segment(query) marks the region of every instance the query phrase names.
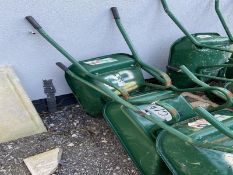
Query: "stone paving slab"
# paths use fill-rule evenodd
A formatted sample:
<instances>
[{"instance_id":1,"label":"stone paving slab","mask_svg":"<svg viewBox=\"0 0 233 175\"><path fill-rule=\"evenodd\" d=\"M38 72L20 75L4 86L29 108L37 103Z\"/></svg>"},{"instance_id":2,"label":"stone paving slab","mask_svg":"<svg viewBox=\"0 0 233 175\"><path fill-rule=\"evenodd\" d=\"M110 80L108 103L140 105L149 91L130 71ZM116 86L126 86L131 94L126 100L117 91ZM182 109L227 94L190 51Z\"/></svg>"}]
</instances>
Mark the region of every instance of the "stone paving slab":
<instances>
[{"instance_id":1,"label":"stone paving slab","mask_svg":"<svg viewBox=\"0 0 233 175\"><path fill-rule=\"evenodd\" d=\"M46 129L41 119L31 102L23 88L18 77L16 75L12 67L8 66L3 66L5 67L0 67L0 143L36 134L46 132Z\"/></svg>"}]
</instances>

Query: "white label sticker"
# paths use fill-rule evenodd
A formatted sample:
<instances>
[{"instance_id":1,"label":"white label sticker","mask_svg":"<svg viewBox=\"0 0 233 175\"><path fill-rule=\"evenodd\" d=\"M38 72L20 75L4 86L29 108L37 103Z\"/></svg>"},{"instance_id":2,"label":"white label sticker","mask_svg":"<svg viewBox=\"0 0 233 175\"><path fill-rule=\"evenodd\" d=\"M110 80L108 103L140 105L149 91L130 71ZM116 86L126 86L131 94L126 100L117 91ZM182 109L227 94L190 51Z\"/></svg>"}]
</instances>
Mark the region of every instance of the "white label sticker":
<instances>
[{"instance_id":1,"label":"white label sticker","mask_svg":"<svg viewBox=\"0 0 233 175\"><path fill-rule=\"evenodd\" d=\"M144 112L149 115L153 114L157 116L164 121L170 121L172 120L172 116L168 110L163 107L156 104L151 104L142 108L142 112Z\"/></svg>"},{"instance_id":2,"label":"white label sticker","mask_svg":"<svg viewBox=\"0 0 233 175\"><path fill-rule=\"evenodd\" d=\"M193 122L188 123L188 126L193 127L191 128L201 129L207 126L211 125L209 122L204 119L201 119L197 120ZM217 115L214 115L215 118L220 121L223 121L232 117L233 116L229 116L216 114Z\"/></svg>"},{"instance_id":3,"label":"white label sticker","mask_svg":"<svg viewBox=\"0 0 233 175\"><path fill-rule=\"evenodd\" d=\"M224 160L232 167L233 167L233 155L229 153L226 153L222 156L224 156Z\"/></svg>"},{"instance_id":4,"label":"white label sticker","mask_svg":"<svg viewBox=\"0 0 233 175\"><path fill-rule=\"evenodd\" d=\"M120 71L114 74L107 75L107 76L103 78L110 82L128 91L130 91L136 89L138 87L136 82L134 80L135 78L133 72L129 70L122 70L124 71ZM113 88L107 85L105 85L111 89L113 89Z\"/></svg>"},{"instance_id":5,"label":"white label sticker","mask_svg":"<svg viewBox=\"0 0 233 175\"><path fill-rule=\"evenodd\" d=\"M207 38L211 38L211 36L209 35L199 35L196 37L203 39Z\"/></svg>"},{"instance_id":6,"label":"white label sticker","mask_svg":"<svg viewBox=\"0 0 233 175\"><path fill-rule=\"evenodd\" d=\"M107 63L111 63L117 61L116 59L112 58L106 58L102 59L98 59L90 61L83 62L86 64L94 66L92 65L98 65Z\"/></svg>"}]
</instances>

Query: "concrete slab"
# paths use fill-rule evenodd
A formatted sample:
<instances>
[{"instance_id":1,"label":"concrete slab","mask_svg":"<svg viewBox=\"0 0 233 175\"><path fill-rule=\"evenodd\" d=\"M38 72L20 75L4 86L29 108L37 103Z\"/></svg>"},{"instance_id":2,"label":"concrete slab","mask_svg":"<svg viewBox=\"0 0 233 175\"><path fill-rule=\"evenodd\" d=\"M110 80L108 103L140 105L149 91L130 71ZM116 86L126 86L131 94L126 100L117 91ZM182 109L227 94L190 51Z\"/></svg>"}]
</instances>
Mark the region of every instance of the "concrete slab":
<instances>
[{"instance_id":1,"label":"concrete slab","mask_svg":"<svg viewBox=\"0 0 233 175\"><path fill-rule=\"evenodd\" d=\"M23 88L18 77L16 75L11 66L5 66L0 68L0 143L9 141L28 136L44 132L46 132L46 129L41 119L35 109L29 98Z\"/></svg>"},{"instance_id":2,"label":"concrete slab","mask_svg":"<svg viewBox=\"0 0 233 175\"><path fill-rule=\"evenodd\" d=\"M28 168L32 175L49 175L53 174L56 170L59 163L61 159L62 151L62 149L58 148L51 150L34 156L24 159L24 162Z\"/></svg>"}]
</instances>

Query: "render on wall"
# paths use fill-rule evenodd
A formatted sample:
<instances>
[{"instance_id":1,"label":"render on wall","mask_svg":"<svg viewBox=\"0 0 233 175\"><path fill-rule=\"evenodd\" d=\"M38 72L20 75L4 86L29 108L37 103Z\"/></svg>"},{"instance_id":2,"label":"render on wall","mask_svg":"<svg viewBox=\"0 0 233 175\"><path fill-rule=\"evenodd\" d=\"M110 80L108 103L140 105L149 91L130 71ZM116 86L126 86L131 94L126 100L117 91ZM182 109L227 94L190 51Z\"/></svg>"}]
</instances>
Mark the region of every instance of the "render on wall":
<instances>
[{"instance_id":1,"label":"render on wall","mask_svg":"<svg viewBox=\"0 0 233 175\"><path fill-rule=\"evenodd\" d=\"M27 22L24 17L28 15L33 15L49 34L77 59L80 60L118 52L125 52L130 53L120 34L115 24L110 11L110 7L117 6L121 15L122 20L132 40L142 59L147 63L165 70L169 54L169 48L174 41L183 35L180 31L167 16L163 10L160 0L116 0L112 1L106 0L36 0L1 0L0 9L0 65L12 65L15 69L32 101L45 97L42 84L42 79L53 79L57 91L57 95L66 94L71 92L65 81L62 71L56 67L55 63L59 61L65 63L67 66L71 64L38 34L31 34L34 30ZM174 12L191 32L217 32L225 35L224 31L221 26L214 11L214 0L175 0L167 0ZM232 17L233 5L231 0L223 0L221 6L225 17L233 31L233 22Z\"/></svg>"}]
</instances>

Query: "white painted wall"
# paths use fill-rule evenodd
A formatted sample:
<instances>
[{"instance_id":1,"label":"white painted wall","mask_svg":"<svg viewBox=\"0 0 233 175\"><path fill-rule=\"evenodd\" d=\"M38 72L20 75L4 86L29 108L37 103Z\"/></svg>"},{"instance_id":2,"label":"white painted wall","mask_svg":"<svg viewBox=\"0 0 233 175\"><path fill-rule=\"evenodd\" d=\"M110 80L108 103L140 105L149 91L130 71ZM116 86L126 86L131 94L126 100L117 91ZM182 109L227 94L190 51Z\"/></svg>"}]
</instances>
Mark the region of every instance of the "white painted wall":
<instances>
[{"instance_id":1,"label":"white painted wall","mask_svg":"<svg viewBox=\"0 0 233 175\"><path fill-rule=\"evenodd\" d=\"M60 61L69 66L69 62L43 39L39 34L33 35L28 33L34 29L28 24L24 18L27 14L35 17L48 33L74 56L79 60L97 56L119 52L129 52L129 51L117 29L109 9L112 6L117 6L121 15L124 24L141 57L145 62L163 69L167 63L170 45L178 38L183 35L180 31L166 15L159 0L63 0L0 0L0 65L13 65L31 99L33 100L46 97L43 93L42 80L52 78L57 89L57 95L70 93L70 90L65 81L63 76L63 72L55 66L55 62ZM169 0L173 10L191 32L217 32L225 34L220 24L214 11L214 0ZM230 24L231 28L233 32L233 5L232 0L224 0L221 5L227 20Z\"/></svg>"}]
</instances>

